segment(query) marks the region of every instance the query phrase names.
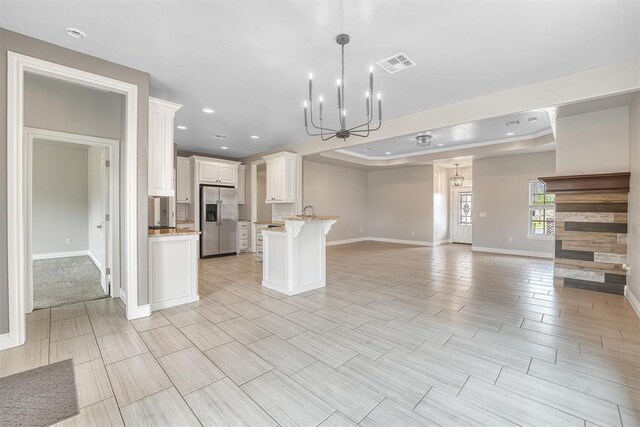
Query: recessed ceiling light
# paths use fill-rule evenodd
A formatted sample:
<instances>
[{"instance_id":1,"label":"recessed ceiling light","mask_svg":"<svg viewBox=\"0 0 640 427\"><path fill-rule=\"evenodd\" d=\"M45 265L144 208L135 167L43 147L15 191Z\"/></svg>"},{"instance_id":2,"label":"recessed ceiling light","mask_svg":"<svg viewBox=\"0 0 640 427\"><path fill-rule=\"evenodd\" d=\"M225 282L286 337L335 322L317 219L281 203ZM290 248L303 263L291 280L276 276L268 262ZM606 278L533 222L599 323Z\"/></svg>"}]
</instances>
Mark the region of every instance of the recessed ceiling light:
<instances>
[{"instance_id":1,"label":"recessed ceiling light","mask_svg":"<svg viewBox=\"0 0 640 427\"><path fill-rule=\"evenodd\" d=\"M533 116L528 118L528 122L535 122L537 121L537 117Z\"/></svg>"},{"instance_id":2,"label":"recessed ceiling light","mask_svg":"<svg viewBox=\"0 0 640 427\"><path fill-rule=\"evenodd\" d=\"M515 135L515 132L510 132L505 135L507 136L511 136Z\"/></svg>"},{"instance_id":3,"label":"recessed ceiling light","mask_svg":"<svg viewBox=\"0 0 640 427\"><path fill-rule=\"evenodd\" d=\"M178 129L182 130L186 130L187 128L187 127L182 125L178 125L177 128Z\"/></svg>"},{"instance_id":4,"label":"recessed ceiling light","mask_svg":"<svg viewBox=\"0 0 640 427\"><path fill-rule=\"evenodd\" d=\"M204 113L211 114L215 112L215 110L211 108L207 107L203 108L202 109L202 110Z\"/></svg>"},{"instance_id":5,"label":"recessed ceiling light","mask_svg":"<svg viewBox=\"0 0 640 427\"><path fill-rule=\"evenodd\" d=\"M366 147L365 146L364 151L374 151L377 150L373 147Z\"/></svg>"},{"instance_id":6,"label":"recessed ceiling light","mask_svg":"<svg viewBox=\"0 0 640 427\"><path fill-rule=\"evenodd\" d=\"M228 150L228 147L227 146L226 146L219 147L223 150Z\"/></svg>"},{"instance_id":7,"label":"recessed ceiling light","mask_svg":"<svg viewBox=\"0 0 640 427\"><path fill-rule=\"evenodd\" d=\"M438 147L440 147L444 146L444 143L440 143L439 142Z\"/></svg>"},{"instance_id":8,"label":"recessed ceiling light","mask_svg":"<svg viewBox=\"0 0 640 427\"><path fill-rule=\"evenodd\" d=\"M389 151L388 151L384 153L387 155L391 155L393 153Z\"/></svg>"},{"instance_id":9,"label":"recessed ceiling light","mask_svg":"<svg viewBox=\"0 0 640 427\"><path fill-rule=\"evenodd\" d=\"M86 34L82 31L76 28L71 27L67 27L65 30L69 36L70 36L77 39L85 38Z\"/></svg>"},{"instance_id":10,"label":"recessed ceiling light","mask_svg":"<svg viewBox=\"0 0 640 427\"><path fill-rule=\"evenodd\" d=\"M253 139L259 139L260 137L256 135L251 135L250 138Z\"/></svg>"}]
</instances>

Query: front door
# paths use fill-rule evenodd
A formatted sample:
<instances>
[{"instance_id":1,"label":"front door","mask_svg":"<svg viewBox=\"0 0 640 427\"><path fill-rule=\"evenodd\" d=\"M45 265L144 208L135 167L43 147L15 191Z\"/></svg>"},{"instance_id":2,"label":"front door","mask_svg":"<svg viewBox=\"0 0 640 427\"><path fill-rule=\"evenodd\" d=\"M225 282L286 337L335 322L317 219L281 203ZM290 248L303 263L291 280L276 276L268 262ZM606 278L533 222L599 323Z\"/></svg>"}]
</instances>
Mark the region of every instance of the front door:
<instances>
[{"instance_id":1,"label":"front door","mask_svg":"<svg viewBox=\"0 0 640 427\"><path fill-rule=\"evenodd\" d=\"M461 243L472 244L472 209L473 195L471 187L454 187L452 193L453 214L452 219L452 241L455 243Z\"/></svg>"}]
</instances>

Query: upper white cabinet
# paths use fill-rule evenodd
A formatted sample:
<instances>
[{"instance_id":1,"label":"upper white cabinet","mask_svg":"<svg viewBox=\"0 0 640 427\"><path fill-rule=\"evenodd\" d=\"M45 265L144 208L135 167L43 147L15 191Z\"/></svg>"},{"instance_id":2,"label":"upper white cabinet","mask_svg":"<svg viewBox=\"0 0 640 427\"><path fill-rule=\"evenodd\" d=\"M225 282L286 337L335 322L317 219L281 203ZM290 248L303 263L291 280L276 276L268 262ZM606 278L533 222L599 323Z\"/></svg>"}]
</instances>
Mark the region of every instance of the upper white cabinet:
<instances>
[{"instance_id":1,"label":"upper white cabinet","mask_svg":"<svg viewBox=\"0 0 640 427\"><path fill-rule=\"evenodd\" d=\"M245 165L239 165L238 168L237 191L237 196L238 204L245 204Z\"/></svg>"},{"instance_id":2,"label":"upper white cabinet","mask_svg":"<svg viewBox=\"0 0 640 427\"><path fill-rule=\"evenodd\" d=\"M197 161L198 169L198 182L206 184L216 184L234 186L237 184L237 165L220 163L212 161Z\"/></svg>"},{"instance_id":3,"label":"upper white cabinet","mask_svg":"<svg viewBox=\"0 0 640 427\"><path fill-rule=\"evenodd\" d=\"M148 144L148 196L175 196L174 181L174 122L175 112L180 109L182 105L149 97L149 121Z\"/></svg>"},{"instance_id":4,"label":"upper white cabinet","mask_svg":"<svg viewBox=\"0 0 640 427\"><path fill-rule=\"evenodd\" d=\"M191 188L192 186L191 181L190 164L188 158L182 157L177 157L177 164L176 193L177 203L191 203Z\"/></svg>"},{"instance_id":5,"label":"upper white cabinet","mask_svg":"<svg viewBox=\"0 0 640 427\"><path fill-rule=\"evenodd\" d=\"M262 157L266 162L266 203L296 203L296 197L297 181L301 170L301 160L300 156L292 153L282 152Z\"/></svg>"}]
</instances>

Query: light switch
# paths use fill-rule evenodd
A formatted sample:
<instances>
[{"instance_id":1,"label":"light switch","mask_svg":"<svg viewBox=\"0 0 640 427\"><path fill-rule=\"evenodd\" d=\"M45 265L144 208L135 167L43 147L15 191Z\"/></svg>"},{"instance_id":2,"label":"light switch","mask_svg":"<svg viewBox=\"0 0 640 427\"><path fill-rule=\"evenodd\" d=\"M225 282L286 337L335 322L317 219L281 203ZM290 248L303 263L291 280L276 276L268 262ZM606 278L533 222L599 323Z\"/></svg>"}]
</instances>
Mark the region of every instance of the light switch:
<instances>
[{"instance_id":1,"label":"light switch","mask_svg":"<svg viewBox=\"0 0 640 427\"><path fill-rule=\"evenodd\" d=\"M487 216L487 212L479 212L479 217L484 218L488 217Z\"/></svg>"}]
</instances>

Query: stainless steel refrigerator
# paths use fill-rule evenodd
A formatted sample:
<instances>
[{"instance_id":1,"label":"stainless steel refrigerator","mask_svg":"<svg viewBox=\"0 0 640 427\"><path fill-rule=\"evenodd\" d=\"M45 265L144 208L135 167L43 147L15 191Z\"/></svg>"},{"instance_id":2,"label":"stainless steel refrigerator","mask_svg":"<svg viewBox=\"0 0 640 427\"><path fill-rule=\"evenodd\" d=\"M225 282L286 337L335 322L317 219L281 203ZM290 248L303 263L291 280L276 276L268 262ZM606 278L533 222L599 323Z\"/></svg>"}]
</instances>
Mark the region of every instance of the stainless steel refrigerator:
<instances>
[{"instance_id":1,"label":"stainless steel refrigerator","mask_svg":"<svg viewBox=\"0 0 640 427\"><path fill-rule=\"evenodd\" d=\"M200 229L201 233L200 240L200 254L201 258L218 255L237 253L237 227L238 215L237 194L236 189L201 185L200 190Z\"/></svg>"}]
</instances>

